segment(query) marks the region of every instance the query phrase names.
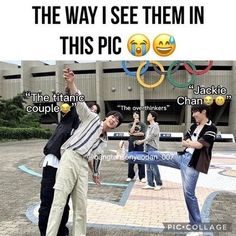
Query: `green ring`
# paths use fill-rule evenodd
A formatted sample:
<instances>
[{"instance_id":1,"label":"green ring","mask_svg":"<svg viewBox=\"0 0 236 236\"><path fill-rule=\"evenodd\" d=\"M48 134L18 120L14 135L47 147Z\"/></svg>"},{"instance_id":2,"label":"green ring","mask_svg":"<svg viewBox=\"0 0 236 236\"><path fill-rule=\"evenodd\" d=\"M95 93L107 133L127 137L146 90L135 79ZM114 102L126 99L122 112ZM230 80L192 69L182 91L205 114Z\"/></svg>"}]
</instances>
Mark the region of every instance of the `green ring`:
<instances>
[{"instance_id":1,"label":"green ring","mask_svg":"<svg viewBox=\"0 0 236 236\"><path fill-rule=\"evenodd\" d=\"M194 83L194 81L198 78L193 74L192 73L191 77L190 81L189 81L185 83L180 83L176 82L172 76L171 72L173 67L177 64L181 62L179 61L175 61L173 62L169 65L169 67L167 73L167 79L169 82L170 83L174 86L178 88L185 88L189 86L189 85ZM195 65L191 62L189 61L185 62L188 63L193 70L195 71L196 69Z\"/></svg>"}]
</instances>

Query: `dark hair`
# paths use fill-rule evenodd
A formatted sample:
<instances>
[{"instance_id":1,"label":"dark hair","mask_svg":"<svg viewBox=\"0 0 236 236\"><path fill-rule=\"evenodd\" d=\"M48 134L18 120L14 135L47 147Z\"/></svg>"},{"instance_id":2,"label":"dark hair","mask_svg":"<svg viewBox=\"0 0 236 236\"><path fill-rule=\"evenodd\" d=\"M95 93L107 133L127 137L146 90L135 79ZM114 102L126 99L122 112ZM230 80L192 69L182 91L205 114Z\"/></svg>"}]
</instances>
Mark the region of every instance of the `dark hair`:
<instances>
[{"instance_id":1,"label":"dark hair","mask_svg":"<svg viewBox=\"0 0 236 236\"><path fill-rule=\"evenodd\" d=\"M210 108L208 105L202 104L200 105L196 105L192 106L191 111L194 112L198 112L199 110L200 114L204 109L206 112L206 117L209 118Z\"/></svg>"},{"instance_id":2,"label":"dark hair","mask_svg":"<svg viewBox=\"0 0 236 236\"><path fill-rule=\"evenodd\" d=\"M100 106L95 102L88 102L87 105L89 108L93 108L91 107L95 105L97 108L97 114L101 113L100 112Z\"/></svg>"},{"instance_id":3,"label":"dark hair","mask_svg":"<svg viewBox=\"0 0 236 236\"><path fill-rule=\"evenodd\" d=\"M140 118L140 112L136 111L135 111L131 114L138 114Z\"/></svg>"},{"instance_id":4,"label":"dark hair","mask_svg":"<svg viewBox=\"0 0 236 236\"><path fill-rule=\"evenodd\" d=\"M117 127L120 126L120 125L123 121L123 116L120 112L116 111L111 111L107 113L106 116L107 117L108 117L112 115L116 117L119 121Z\"/></svg>"},{"instance_id":5,"label":"dark hair","mask_svg":"<svg viewBox=\"0 0 236 236\"><path fill-rule=\"evenodd\" d=\"M152 115L153 118L154 116L154 121L157 122L157 119L158 115L155 111L151 111L148 113Z\"/></svg>"}]
</instances>

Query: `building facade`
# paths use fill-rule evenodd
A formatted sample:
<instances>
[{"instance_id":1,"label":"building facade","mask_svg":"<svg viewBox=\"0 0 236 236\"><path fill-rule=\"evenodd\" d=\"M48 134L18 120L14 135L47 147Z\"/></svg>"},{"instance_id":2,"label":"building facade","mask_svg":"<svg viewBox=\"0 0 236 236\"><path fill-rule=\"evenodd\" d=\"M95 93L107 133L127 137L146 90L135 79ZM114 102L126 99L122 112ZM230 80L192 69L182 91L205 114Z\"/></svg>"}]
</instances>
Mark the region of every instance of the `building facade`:
<instances>
[{"instance_id":1,"label":"building facade","mask_svg":"<svg viewBox=\"0 0 236 236\"><path fill-rule=\"evenodd\" d=\"M110 110L119 110L125 116L125 123L117 129L120 131L127 131L127 126L128 122L132 121L132 112L137 110L141 112L141 119L144 121L149 110L155 110L159 115L159 120L161 131L174 132L185 132L192 122L191 113L191 106L197 101L202 101L206 96L210 96L214 99L221 95L216 92L222 88L226 89L226 94L223 94L225 101L224 105L219 106L214 102L211 106L212 119L216 124L220 133L231 133L236 134L236 61L214 61L212 68L206 73L202 75L197 75L192 88L178 88L173 85L165 78L161 84L155 88L145 88L139 84L136 78L126 74L123 69L120 61L98 61L90 63L79 63L71 61L56 61L55 65L48 65L39 61L22 61L20 66L8 63L0 62L0 96L4 99L9 99L24 91L28 91L42 95L48 95L51 99L53 94L64 93L65 84L63 77L63 69L69 67L74 71L76 78L76 84L85 96L86 101L96 101L101 107L101 118ZM179 83L185 82L191 79L192 75L187 72L182 64L177 71L172 76L175 81ZM148 71L143 76L145 83L150 84L155 83L160 77L150 63ZM37 106L55 106L60 104L52 101L43 102L41 101L33 101L29 97L26 104ZM50 112L43 116L42 123L53 123L57 122L57 114L54 112ZM126 63L127 68L131 71L136 71L140 63L134 61ZM199 71L207 67L207 62L202 61L193 61ZM164 61L162 63L166 71L172 62ZM195 94L198 89L202 90L202 94Z\"/></svg>"}]
</instances>

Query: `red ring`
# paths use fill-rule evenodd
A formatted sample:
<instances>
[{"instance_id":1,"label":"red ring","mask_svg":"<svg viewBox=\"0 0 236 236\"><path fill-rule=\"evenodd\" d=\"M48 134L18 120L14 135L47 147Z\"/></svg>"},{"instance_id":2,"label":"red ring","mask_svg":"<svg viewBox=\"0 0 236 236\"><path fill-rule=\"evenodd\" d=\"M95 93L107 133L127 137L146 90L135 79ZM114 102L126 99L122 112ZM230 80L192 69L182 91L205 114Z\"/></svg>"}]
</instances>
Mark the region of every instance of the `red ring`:
<instances>
[{"instance_id":1,"label":"red ring","mask_svg":"<svg viewBox=\"0 0 236 236\"><path fill-rule=\"evenodd\" d=\"M208 65L204 70L198 71L195 70L195 71L186 63L183 64L186 70L191 74L198 75L202 75L208 72L212 66L213 65L213 61L209 61L209 64Z\"/></svg>"}]
</instances>

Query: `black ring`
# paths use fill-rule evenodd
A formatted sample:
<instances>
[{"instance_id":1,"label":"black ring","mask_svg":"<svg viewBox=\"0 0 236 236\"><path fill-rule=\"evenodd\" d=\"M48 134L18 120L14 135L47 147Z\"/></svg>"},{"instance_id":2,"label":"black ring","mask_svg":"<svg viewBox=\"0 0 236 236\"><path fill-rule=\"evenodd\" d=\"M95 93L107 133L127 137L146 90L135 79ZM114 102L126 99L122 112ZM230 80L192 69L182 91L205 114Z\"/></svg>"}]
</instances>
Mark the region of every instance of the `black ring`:
<instances>
[{"instance_id":1,"label":"black ring","mask_svg":"<svg viewBox=\"0 0 236 236\"><path fill-rule=\"evenodd\" d=\"M157 65L153 64L152 65L156 73L160 74L158 75L164 75L162 74L166 75L167 73L167 71L163 72L158 69ZM181 64L181 61L179 61L179 63L175 65L175 66L170 73L172 74L178 71L179 68Z\"/></svg>"}]
</instances>

